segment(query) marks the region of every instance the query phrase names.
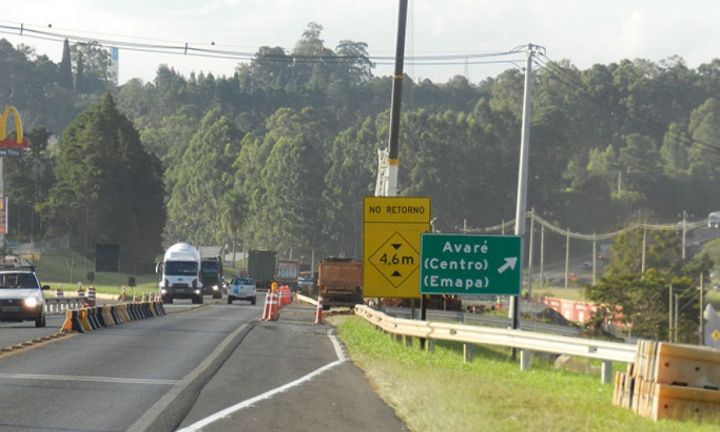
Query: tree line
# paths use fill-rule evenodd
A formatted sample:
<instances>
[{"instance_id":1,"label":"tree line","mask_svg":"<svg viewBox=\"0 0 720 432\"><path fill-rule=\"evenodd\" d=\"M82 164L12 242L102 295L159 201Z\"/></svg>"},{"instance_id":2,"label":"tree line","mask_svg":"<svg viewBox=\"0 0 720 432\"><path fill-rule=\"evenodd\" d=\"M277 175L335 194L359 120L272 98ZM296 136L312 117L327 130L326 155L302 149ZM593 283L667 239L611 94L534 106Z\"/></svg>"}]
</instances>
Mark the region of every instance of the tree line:
<instances>
[{"instance_id":1,"label":"tree line","mask_svg":"<svg viewBox=\"0 0 720 432\"><path fill-rule=\"evenodd\" d=\"M159 244L152 249L138 243L137 250L159 251L160 236L168 242L183 239L198 243L275 249L284 253L357 256L361 255L362 197L374 191L378 149L387 146L391 78L373 75L373 65L364 42L342 41L333 50L324 44L321 25L310 23L293 48L261 47L252 62L239 64L231 77L201 73L184 76L167 66L160 66L152 83L134 79L116 88L109 79L106 51L93 44L66 46L69 60L57 64L27 48L0 41L0 96L22 112L26 126L45 126L30 138L38 146L21 159L9 160L8 194L19 210L10 217L15 238L37 237L70 229L89 246L122 221L138 225L136 236ZM720 102L720 59L690 69L680 57L655 63L637 58L581 70L566 61L541 60L542 67L534 71L528 208L542 209L544 219L577 231L604 231L616 228L640 212L651 221L675 220L682 209L699 216L716 209L720 200ZM442 83L405 77L400 143L400 194L431 196L438 229L449 232L467 221L470 226L491 226L514 215L522 103L523 71L511 69L473 84L461 75ZM118 194L129 208L100 201ZM102 155L108 151L124 155L119 162ZM85 165L95 167L85 178L78 174ZM89 206L98 213L82 215Z\"/></svg>"}]
</instances>

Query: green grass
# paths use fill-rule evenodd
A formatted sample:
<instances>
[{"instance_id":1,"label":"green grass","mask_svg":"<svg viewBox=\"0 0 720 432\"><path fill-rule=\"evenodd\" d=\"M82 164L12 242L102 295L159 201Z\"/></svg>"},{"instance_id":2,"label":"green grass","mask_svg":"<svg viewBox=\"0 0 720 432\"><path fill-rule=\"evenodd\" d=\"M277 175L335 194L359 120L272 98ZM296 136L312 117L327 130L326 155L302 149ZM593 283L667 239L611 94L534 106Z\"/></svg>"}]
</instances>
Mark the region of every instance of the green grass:
<instances>
[{"instance_id":1,"label":"green grass","mask_svg":"<svg viewBox=\"0 0 720 432\"><path fill-rule=\"evenodd\" d=\"M588 374L556 370L550 364L533 358L532 370L521 372L517 364L509 360L506 351L476 347L475 360L469 364L464 364L458 344L437 344L434 352L428 353L396 342L361 318L336 316L330 319L338 328L339 335L348 348L352 360L363 369L378 393L397 413L413 431L608 431L717 431L717 425L702 425L671 421L655 423L627 410L611 406L612 385L600 385L599 374Z\"/></svg>"},{"instance_id":2,"label":"green grass","mask_svg":"<svg viewBox=\"0 0 720 432\"><path fill-rule=\"evenodd\" d=\"M85 289L90 285L94 286L99 293L106 293L119 295L123 286L127 287L127 292L131 293L132 289L128 287L128 278L133 275L122 273L109 273L105 272L95 273L95 278L92 284L86 279L87 272L94 272L94 262L68 250L59 250L39 255L35 261L38 277L43 285L50 285L52 290L59 289L73 291L77 289L80 281ZM137 293L148 293L155 292L157 288L157 275L135 276L137 286L135 288Z\"/></svg>"}]
</instances>

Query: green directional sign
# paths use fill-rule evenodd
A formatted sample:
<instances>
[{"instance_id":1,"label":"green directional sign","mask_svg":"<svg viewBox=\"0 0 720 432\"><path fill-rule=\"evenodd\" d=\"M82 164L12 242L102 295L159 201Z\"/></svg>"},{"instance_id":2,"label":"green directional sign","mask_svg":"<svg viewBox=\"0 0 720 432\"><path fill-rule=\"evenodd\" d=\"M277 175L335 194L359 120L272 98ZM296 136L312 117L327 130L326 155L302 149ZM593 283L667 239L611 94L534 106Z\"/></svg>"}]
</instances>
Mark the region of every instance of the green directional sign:
<instances>
[{"instance_id":1,"label":"green directional sign","mask_svg":"<svg viewBox=\"0 0 720 432\"><path fill-rule=\"evenodd\" d=\"M421 236L420 294L495 295L520 295L521 287L521 264L522 238L517 236L477 235L426 233Z\"/></svg>"}]
</instances>

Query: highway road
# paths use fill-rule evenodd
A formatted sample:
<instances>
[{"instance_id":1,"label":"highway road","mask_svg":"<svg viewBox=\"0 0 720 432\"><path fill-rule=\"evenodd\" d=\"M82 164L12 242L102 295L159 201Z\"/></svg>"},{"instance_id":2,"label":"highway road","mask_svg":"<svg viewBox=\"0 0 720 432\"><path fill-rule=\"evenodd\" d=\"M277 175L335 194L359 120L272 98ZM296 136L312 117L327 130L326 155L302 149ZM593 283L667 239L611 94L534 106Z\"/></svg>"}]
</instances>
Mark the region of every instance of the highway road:
<instances>
[{"instance_id":1,"label":"highway road","mask_svg":"<svg viewBox=\"0 0 720 432\"><path fill-rule=\"evenodd\" d=\"M280 321L266 323L258 321L262 305L261 300L256 307L245 304L168 305L168 315L70 337L32 347L18 353L0 355L0 431L74 431L175 430L181 426L198 431L198 422L203 422L202 430L314 430L405 430L404 425L374 393L361 372L347 358L328 325L312 326L313 307L292 305L282 310ZM45 330L23 325L3 325L0 329L3 345L18 338L25 340L31 332ZM60 324L59 316L48 321L48 331L54 332Z\"/></svg>"}]
</instances>

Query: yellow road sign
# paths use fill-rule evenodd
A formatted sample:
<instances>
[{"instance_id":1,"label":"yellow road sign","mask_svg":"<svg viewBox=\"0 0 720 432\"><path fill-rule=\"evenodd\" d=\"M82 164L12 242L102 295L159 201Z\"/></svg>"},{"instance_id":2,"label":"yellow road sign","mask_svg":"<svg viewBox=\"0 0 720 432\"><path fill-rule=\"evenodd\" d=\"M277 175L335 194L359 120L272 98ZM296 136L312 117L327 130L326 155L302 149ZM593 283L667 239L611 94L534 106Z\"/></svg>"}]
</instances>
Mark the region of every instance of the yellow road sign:
<instances>
[{"instance_id":1,"label":"yellow road sign","mask_svg":"<svg viewBox=\"0 0 720 432\"><path fill-rule=\"evenodd\" d=\"M429 197L364 197L364 223L419 223L430 224L430 201Z\"/></svg>"},{"instance_id":2,"label":"yellow road sign","mask_svg":"<svg viewBox=\"0 0 720 432\"><path fill-rule=\"evenodd\" d=\"M365 197L364 202L364 238L363 242L364 256L364 297L419 298L420 234L430 231L430 199L426 197Z\"/></svg>"}]
</instances>

